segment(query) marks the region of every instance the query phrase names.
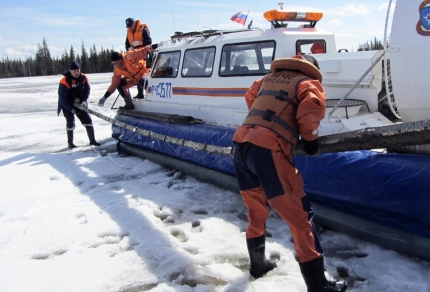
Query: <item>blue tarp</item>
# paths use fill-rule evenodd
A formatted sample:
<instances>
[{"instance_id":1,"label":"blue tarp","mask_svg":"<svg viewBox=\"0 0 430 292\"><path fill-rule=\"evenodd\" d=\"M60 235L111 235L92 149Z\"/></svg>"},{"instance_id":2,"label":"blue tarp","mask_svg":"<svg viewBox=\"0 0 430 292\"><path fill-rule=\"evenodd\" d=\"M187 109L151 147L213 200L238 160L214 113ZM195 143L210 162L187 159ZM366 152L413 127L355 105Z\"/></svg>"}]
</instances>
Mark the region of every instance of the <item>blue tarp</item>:
<instances>
[{"instance_id":1,"label":"blue tarp","mask_svg":"<svg viewBox=\"0 0 430 292\"><path fill-rule=\"evenodd\" d=\"M114 118L129 125L157 133L180 139L224 147L233 147L232 138L235 130L231 128L200 124L186 125L174 124L167 122L121 115L118 115ZM207 153L195 150L191 148L149 138L135 133L129 130L113 125L112 127L113 137L125 143L159 152L213 169L233 175L235 174L232 158L227 156Z\"/></svg>"},{"instance_id":2,"label":"blue tarp","mask_svg":"<svg viewBox=\"0 0 430 292\"><path fill-rule=\"evenodd\" d=\"M307 156L295 157L296 166L301 172L305 182L305 189L311 200L325 206L377 223L414 233L420 236L430 238L430 156L399 154L382 154L369 151L354 151L350 152L325 154L315 158Z\"/></svg>"},{"instance_id":3,"label":"blue tarp","mask_svg":"<svg viewBox=\"0 0 430 292\"><path fill-rule=\"evenodd\" d=\"M324 154L315 158L304 156L295 157L296 166L302 174L305 182L305 190L313 202L386 226L392 227L424 237L430 238L430 156L398 154L382 154L369 151L355 151L342 153ZM151 139L114 125L113 130L113 137L125 143L159 152L229 174L235 175L232 157L205 153L189 148L157 140ZM231 128L199 124L193 125L181 125L147 119L117 115L116 119L133 126L169 136L197 142L232 148L232 138L235 131Z\"/></svg>"}]
</instances>

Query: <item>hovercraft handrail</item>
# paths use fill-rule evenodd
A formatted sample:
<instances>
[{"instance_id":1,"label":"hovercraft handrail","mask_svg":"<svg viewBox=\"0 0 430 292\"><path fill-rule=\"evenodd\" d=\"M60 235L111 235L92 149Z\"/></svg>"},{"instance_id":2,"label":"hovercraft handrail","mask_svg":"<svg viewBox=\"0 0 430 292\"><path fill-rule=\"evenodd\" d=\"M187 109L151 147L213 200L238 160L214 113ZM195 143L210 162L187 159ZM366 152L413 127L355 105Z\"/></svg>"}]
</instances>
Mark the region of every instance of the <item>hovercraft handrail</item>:
<instances>
[{"instance_id":1,"label":"hovercraft handrail","mask_svg":"<svg viewBox=\"0 0 430 292\"><path fill-rule=\"evenodd\" d=\"M257 30L262 31L262 29L256 28L245 28L247 29L227 30L212 30L194 31L185 33L181 32L175 32L175 34L174 35L170 37L172 41L181 40L185 38L199 37L206 38L212 36L228 34L235 33L240 33L244 32L255 31Z\"/></svg>"},{"instance_id":2,"label":"hovercraft handrail","mask_svg":"<svg viewBox=\"0 0 430 292\"><path fill-rule=\"evenodd\" d=\"M385 55L385 51L381 53L381 54L369 67L361 76L355 83L348 91L338 102L332 109L328 114L327 118L328 117L329 119L336 110L342 103L352 92L355 88L356 89L359 84L375 66L375 65L379 63L384 55Z\"/></svg>"}]
</instances>

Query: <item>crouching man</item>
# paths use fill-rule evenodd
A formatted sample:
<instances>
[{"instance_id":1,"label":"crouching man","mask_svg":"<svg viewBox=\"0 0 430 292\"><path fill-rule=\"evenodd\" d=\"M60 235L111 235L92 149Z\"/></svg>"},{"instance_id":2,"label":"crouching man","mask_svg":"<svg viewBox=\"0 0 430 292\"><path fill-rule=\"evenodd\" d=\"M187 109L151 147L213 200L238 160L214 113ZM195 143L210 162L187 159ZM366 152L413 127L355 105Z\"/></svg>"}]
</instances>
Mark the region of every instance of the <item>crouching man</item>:
<instances>
[{"instance_id":1,"label":"crouching man","mask_svg":"<svg viewBox=\"0 0 430 292\"><path fill-rule=\"evenodd\" d=\"M99 101L98 105L103 107L107 98L117 89L125 102L125 106L118 107L121 109L130 110L134 109L134 107L130 93L128 89L138 84L144 86L145 81L144 77L148 70L145 59L147 58L148 52L156 49L159 45L155 44L153 45L149 45L142 48L131 51L125 53L121 53L114 51L111 54L111 61L114 66L114 70L111 84L105 94Z\"/></svg>"}]
</instances>

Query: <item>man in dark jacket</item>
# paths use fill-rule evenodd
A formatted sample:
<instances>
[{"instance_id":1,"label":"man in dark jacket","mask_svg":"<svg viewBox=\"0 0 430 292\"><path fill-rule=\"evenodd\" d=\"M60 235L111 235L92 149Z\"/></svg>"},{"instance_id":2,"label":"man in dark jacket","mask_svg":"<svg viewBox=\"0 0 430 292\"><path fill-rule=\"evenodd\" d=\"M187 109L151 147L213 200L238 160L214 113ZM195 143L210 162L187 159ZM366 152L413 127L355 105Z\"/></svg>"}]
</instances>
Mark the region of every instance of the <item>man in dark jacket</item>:
<instances>
[{"instance_id":1,"label":"man in dark jacket","mask_svg":"<svg viewBox=\"0 0 430 292\"><path fill-rule=\"evenodd\" d=\"M75 127L75 114L86 129L89 139L90 145L98 146L102 145L96 141L91 117L87 112L83 111L78 108L74 107L74 103L76 102L87 106L87 102L90 92L90 86L86 75L80 72L80 65L75 60L70 63L69 71L63 74L65 76L60 80L58 94L59 97L57 114L59 115L62 110L66 121L66 126L68 142L68 148L75 148L76 146L73 142L73 131Z\"/></svg>"}]
</instances>

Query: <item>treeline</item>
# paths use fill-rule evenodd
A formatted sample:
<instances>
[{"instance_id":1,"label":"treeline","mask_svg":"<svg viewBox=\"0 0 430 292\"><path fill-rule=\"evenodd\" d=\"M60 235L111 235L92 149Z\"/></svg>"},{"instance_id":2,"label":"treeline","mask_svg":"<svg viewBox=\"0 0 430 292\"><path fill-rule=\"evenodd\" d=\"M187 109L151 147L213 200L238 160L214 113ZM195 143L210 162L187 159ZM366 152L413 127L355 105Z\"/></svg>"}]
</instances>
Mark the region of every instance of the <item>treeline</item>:
<instances>
[{"instance_id":1,"label":"treeline","mask_svg":"<svg viewBox=\"0 0 430 292\"><path fill-rule=\"evenodd\" d=\"M2 58L0 65L0 78L21 77L54 75L61 74L68 70L71 61L76 59L81 66L81 71L85 73L104 73L113 71L113 66L110 60L110 56L113 49L102 49L98 52L94 44L89 50L89 54L86 50L83 41L81 47L80 54L76 53L72 45L69 51L65 50L60 57L52 58L45 38L43 38L42 45L38 44L35 58L30 57L25 60L17 59L11 60L8 58ZM375 39L359 45L357 51L370 50L383 50L383 43L375 37Z\"/></svg>"},{"instance_id":2,"label":"treeline","mask_svg":"<svg viewBox=\"0 0 430 292\"><path fill-rule=\"evenodd\" d=\"M85 73L96 73L113 72L113 66L110 60L110 56L113 49L102 49L98 52L94 44L89 50L89 54L86 50L82 41L80 53L76 53L72 45L69 51L65 49L61 56L61 57L52 58L45 38L43 38L42 45L38 44L38 45L35 57L30 57L24 60L20 58L12 60L8 58L2 58L0 65L0 78L20 77L41 76L54 75L61 74L67 71L72 60L77 60L81 67L81 71Z\"/></svg>"},{"instance_id":3,"label":"treeline","mask_svg":"<svg viewBox=\"0 0 430 292\"><path fill-rule=\"evenodd\" d=\"M361 51L378 50L382 50L384 49L384 45L383 42L375 37L374 40L367 41L366 43L359 44L357 51Z\"/></svg>"}]
</instances>

